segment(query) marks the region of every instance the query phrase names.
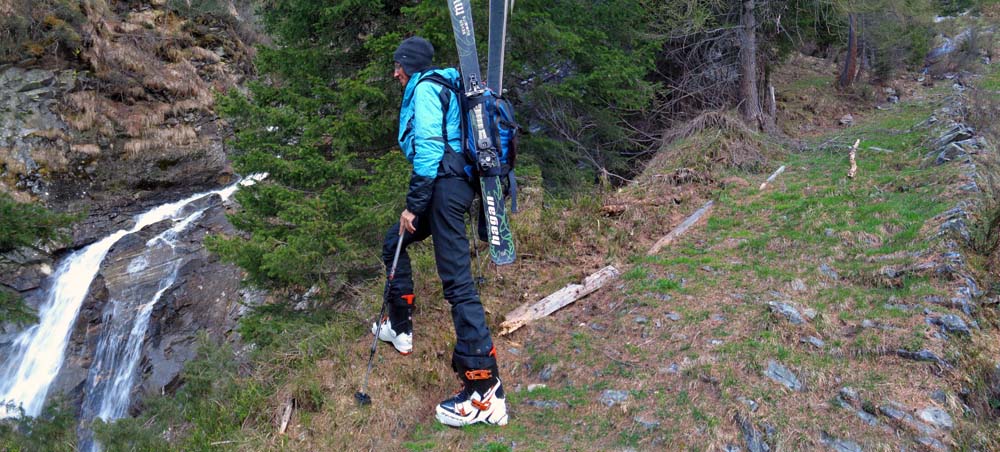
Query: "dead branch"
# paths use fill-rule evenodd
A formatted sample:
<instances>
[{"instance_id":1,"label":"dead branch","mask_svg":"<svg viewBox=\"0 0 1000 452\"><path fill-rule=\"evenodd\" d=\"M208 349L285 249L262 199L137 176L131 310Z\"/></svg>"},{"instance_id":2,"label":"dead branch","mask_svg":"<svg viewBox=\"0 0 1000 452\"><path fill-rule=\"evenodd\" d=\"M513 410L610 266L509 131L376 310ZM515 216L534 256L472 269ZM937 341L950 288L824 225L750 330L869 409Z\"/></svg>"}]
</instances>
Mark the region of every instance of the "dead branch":
<instances>
[{"instance_id":1,"label":"dead branch","mask_svg":"<svg viewBox=\"0 0 1000 452\"><path fill-rule=\"evenodd\" d=\"M760 185L759 190L764 190L768 184L774 181L777 177L779 175L783 173L785 169L785 165L782 165L773 173Z\"/></svg>"},{"instance_id":2,"label":"dead branch","mask_svg":"<svg viewBox=\"0 0 1000 452\"><path fill-rule=\"evenodd\" d=\"M657 241L647 253L647 255L655 255L663 247L670 244L684 233L710 211L715 201L709 201L705 204L693 214L683 221L679 226L672 230L668 234Z\"/></svg>"},{"instance_id":3,"label":"dead branch","mask_svg":"<svg viewBox=\"0 0 1000 452\"><path fill-rule=\"evenodd\" d=\"M858 147L860 143L860 139L857 139L851 150L849 155L850 159L850 169L847 175L848 178L854 178L857 172L856 155Z\"/></svg>"}]
</instances>

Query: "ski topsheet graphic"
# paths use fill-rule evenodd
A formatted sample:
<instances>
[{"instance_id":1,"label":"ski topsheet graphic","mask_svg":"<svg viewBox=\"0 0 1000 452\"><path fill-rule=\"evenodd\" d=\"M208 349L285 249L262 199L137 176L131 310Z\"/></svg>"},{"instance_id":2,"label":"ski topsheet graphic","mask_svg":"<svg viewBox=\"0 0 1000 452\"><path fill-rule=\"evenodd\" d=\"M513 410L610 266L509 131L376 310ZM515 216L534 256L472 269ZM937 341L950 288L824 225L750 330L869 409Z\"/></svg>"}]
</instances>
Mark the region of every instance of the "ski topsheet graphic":
<instances>
[{"instance_id":1,"label":"ski topsheet graphic","mask_svg":"<svg viewBox=\"0 0 1000 452\"><path fill-rule=\"evenodd\" d=\"M489 108L495 106L497 91L490 89L482 78L476 45L470 0L448 0L451 19L455 36L464 91L464 102L467 109L467 130L472 136L463 145L474 146L481 188L482 207L486 219L491 260L498 265L511 264L516 258L513 239L506 208L506 203L500 178L502 167L498 146L489 130L493 130ZM494 81L498 89L502 73L498 72ZM501 54L504 38L497 36L498 42ZM495 66L497 71L502 71L502 64ZM505 24L499 27L505 30Z\"/></svg>"}]
</instances>

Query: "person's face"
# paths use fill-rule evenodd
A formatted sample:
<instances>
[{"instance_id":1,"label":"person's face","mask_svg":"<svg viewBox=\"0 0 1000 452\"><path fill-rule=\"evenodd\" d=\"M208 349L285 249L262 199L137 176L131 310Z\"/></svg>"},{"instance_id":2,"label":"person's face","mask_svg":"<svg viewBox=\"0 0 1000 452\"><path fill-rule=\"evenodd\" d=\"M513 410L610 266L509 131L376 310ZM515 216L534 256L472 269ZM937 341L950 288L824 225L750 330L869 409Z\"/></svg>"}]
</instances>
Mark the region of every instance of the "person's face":
<instances>
[{"instance_id":1,"label":"person's face","mask_svg":"<svg viewBox=\"0 0 1000 452\"><path fill-rule=\"evenodd\" d=\"M405 73L404 69L402 67L398 62L394 62L394 67L393 78L397 79L400 82L401 86L405 87L410 79L409 75Z\"/></svg>"}]
</instances>

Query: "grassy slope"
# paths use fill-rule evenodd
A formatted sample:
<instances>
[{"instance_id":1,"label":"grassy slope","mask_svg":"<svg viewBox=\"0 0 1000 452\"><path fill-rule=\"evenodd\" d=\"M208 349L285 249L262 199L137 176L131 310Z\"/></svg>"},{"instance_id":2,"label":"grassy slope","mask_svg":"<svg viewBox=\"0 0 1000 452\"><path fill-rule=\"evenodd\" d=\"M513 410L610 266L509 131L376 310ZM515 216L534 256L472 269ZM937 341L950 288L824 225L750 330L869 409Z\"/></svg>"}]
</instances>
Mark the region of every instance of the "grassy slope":
<instances>
[{"instance_id":1,"label":"grassy slope","mask_svg":"<svg viewBox=\"0 0 1000 452\"><path fill-rule=\"evenodd\" d=\"M902 104L885 111L856 108L853 128L830 129L851 99L829 94L832 75L818 68L811 73L795 73L780 87L789 118L812 124L807 128L785 127L808 137L805 153L788 152L768 165L789 168L763 193L755 188L768 174L741 175L747 184L713 175L729 183L674 185L654 173L621 192L567 202L546 201L526 183L524 212L514 219L522 260L504 270L485 269L484 303L494 332L505 313L526 301L533 301L612 262L625 271L622 281L496 342L513 420L506 428L475 427L462 430L440 427L433 419L433 405L458 387L448 367L453 337L447 305L441 298L429 243L414 250L418 301L414 355L403 357L382 345L368 391L377 404L363 409L353 405L370 343L362 319L374 317L381 292L377 284L359 292L356 302L338 312L311 313L261 312L243 321L242 334L258 346L248 352L252 365L237 365L240 356L226 350L209 350L188 369L188 383L175 398L150 399L143 417L118 423L112 431L120 447L146 450L174 448L206 450L717 450L728 444L744 444L736 416L748 418L757 428L774 427L769 442L783 450L819 450L821 432L858 442L868 450L913 448L912 434L896 434L883 417L875 428L832 402L841 386L857 388L868 409L892 400L917 409L937 404L928 395L939 388L947 393L946 409L958 423L951 439L961 443L994 425L963 416L955 390L964 382L976 385L972 357L997 355L986 334L970 341L937 339L922 310L952 312L924 301L930 296L951 297L952 282L919 272L894 281L878 276L883 266L901 267L920 260L911 253L941 244L927 239L941 222L933 217L957 204L962 195L953 189L962 172L958 166L922 167L921 161L931 129L917 126L948 99L950 88L915 88ZM709 198L718 202L710 219L655 256L645 257L644 249ZM794 393L761 376L771 359L796 372L808 389ZM767 302L777 300L816 310L817 316L797 327L768 311ZM896 357L895 349L928 350L959 365L956 371ZM858 178L847 180L846 145L861 137ZM275 433L283 405L291 397L298 404L286 435ZM628 401L609 408L597 401L603 390L627 390ZM619 218L602 217L599 209L605 201L629 206ZM808 334L825 340L822 350L801 342ZM822 274L822 263L839 273L838 280ZM755 401L760 408L751 414L741 397ZM649 169L669 176L674 167ZM820 104L823 118L808 116Z\"/></svg>"}]
</instances>

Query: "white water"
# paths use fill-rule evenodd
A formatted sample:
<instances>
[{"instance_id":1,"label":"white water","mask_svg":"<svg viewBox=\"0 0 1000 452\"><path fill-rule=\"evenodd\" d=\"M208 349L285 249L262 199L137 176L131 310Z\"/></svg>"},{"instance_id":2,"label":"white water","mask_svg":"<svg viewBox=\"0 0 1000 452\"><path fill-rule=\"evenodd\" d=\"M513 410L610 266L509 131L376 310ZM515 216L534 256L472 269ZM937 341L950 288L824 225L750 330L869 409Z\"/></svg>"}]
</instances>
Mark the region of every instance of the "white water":
<instances>
[{"instance_id":1,"label":"white water","mask_svg":"<svg viewBox=\"0 0 1000 452\"><path fill-rule=\"evenodd\" d=\"M136 217L134 226L128 230L120 230L74 253L60 263L51 278L51 284L45 300L39 309L39 323L27 329L16 338L10 354L0 370L0 418L17 416L23 413L30 416L36 416L41 412L49 387L59 373L73 326L90 286L110 248L122 237L165 219L175 219L186 205L200 198L217 194L226 200L238 189L238 183L226 188L210 192L197 194L176 202L157 207ZM155 300L151 300L136 317L146 317L142 323L146 323ZM267 176L255 175L247 178L241 185L249 185ZM195 219L190 217L177 226L185 226ZM127 400L130 387L121 388ZM169 285L161 285L162 289L157 295L157 299ZM131 362L129 374L134 373L135 362ZM116 411L110 408L108 420ZM137 339L141 346L142 335ZM136 261L135 266L145 265ZM138 361L137 354L131 361ZM176 268L172 273L176 278Z\"/></svg>"}]
</instances>

